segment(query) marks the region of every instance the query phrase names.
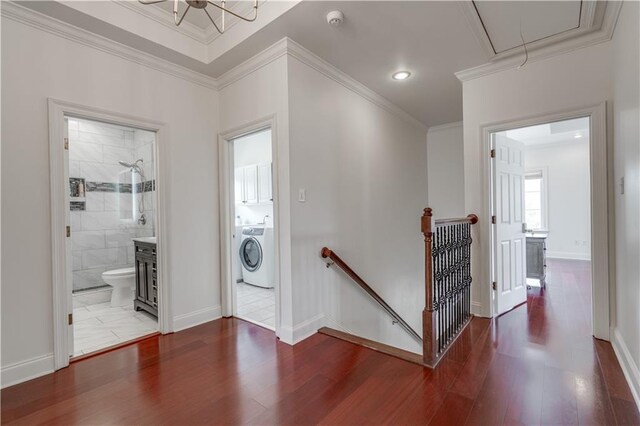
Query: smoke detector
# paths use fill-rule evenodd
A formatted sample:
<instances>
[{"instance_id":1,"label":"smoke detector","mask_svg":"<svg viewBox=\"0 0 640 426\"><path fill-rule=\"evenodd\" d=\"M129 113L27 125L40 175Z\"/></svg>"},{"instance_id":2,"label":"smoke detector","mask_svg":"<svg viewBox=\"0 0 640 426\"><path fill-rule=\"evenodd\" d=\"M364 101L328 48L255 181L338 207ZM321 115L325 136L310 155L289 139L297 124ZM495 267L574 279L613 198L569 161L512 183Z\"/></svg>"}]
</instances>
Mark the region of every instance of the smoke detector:
<instances>
[{"instance_id":1,"label":"smoke detector","mask_svg":"<svg viewBox=\"0 0 640 426\"><path fill-rule=\"evenodd\" d=\"M337 10L336 11L332 11L328 13L326 17L327 19L328 24L334 27L340 26L343 23L344 19L344 15L341 11Z\"/></svg>"}]
</instances>

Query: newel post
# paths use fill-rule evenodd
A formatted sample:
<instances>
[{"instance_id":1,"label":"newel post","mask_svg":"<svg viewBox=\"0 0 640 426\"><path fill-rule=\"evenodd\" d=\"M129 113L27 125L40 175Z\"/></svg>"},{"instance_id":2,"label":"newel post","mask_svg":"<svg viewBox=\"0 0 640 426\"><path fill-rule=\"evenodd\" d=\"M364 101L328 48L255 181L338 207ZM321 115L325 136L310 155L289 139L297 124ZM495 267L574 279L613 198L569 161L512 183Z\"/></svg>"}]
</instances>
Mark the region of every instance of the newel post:
<instances>
[{"instance_id":1,"label":"newel post","mask_svg":"<svg viewBox=\"0 0 640 426\"><path fill-rule=\"evenodd\" d=\"M433 231L432 208L425 208L421 220L421 231L424 235L425 247L425 308L423 311L423 362L428 365L432 365L437 357L437 349L435 339L436 333L435 326L436 328L435 313L433 303L433 245Z\"/></svg>"}]
</instances>

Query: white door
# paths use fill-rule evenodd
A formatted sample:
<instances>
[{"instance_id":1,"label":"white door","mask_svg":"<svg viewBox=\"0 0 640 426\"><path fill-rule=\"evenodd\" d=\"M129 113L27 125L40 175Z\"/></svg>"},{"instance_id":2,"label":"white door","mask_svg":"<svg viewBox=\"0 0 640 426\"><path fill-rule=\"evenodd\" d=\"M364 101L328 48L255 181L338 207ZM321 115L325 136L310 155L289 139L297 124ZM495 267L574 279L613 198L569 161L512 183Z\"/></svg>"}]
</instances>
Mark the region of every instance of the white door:
<instances>
[{"instance_id":1,"label":"white door","mask_svg":"<svg viewBox=\"0 0 640 426\"><path fill-rule=\"evenodd\" d=\"M495 244L494 251L494 280L496 284L496 297L497 315L501 314L526 301L526 241L524 231L524 177L525 173L524 154L524 144L500 134L494 134L493 139L495 152L493 181L494 187L494 213L496 220L494 227Z\"/></svg>"},{"instance_id":2,"label":"white door","mask_svg":"<svg viewBox=\"0 0 640 426\"><path fill-rule=\"evenodd\" d=\"M66 263L65 268L66 272L65 275L66 283L67 305L68 309L67 316L73 315L73 274L72 245L70 233L78 229L71 229L70 196L69 148L71 148L69 142L69 127L68 118L64 119L64 141L65 145L64 154L64 181L66 186L65 197L65 222L68 230L65 247L65 255ZM73 356L74 352L74 329L73 324L68 324L68 339L69 357Z\"/></svg>"},{"instance_id":3,"label":"white door","mask_svg":"<svg viewBox=\"0 0 640 426\"><path fill-rule=\"evenodd\" d=\"M261 203L268 203L273 201L272 194L272 167L271 162L267 164L262 164L258 165L258 201Z\"/></svg>"},{"instance_id":4,"label":"white door","mask_svg":"<svg viewBox=\"0 0 640 426\"><path fill-rule=\"evenodd\" d=\"M251 165L243 168L244 172L244 202L250 204L254 204L258 202L258 195L257 172L257 165Z\"/></svg>"}]
</instances>

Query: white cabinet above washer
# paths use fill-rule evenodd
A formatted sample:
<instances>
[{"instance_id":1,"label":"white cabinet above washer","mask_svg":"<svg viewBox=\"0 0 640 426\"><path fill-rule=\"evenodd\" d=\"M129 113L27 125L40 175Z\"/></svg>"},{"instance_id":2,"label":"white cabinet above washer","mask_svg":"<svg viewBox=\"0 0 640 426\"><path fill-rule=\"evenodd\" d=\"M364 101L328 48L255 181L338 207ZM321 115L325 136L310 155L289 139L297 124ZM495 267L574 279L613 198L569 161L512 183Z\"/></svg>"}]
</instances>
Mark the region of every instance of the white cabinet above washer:
<instances>
[{"instance_id":1,"label":"white cabinet above washer","mask_svg":"<svg viewBox=\"0 0 640 426\"><path fill-rule=\"evenodd\" d=\"M236 203L249 204L264 204L273 202L272 189L272 166L271 163L251 165L236 168L234 172L235 192L235 199Z\"/></svg>"}]
</instances>

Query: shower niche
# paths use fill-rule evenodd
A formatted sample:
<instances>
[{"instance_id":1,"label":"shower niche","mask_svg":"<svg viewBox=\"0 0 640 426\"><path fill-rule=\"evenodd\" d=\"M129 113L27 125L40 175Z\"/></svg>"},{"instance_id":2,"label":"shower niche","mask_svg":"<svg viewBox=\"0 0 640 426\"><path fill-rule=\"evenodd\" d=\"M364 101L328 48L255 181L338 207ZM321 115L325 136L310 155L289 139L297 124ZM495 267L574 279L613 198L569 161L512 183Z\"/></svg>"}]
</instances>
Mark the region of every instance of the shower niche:
<instances>
[{"instance_id":1,"label":"shower niche","mask_svg":"<svg viewBox=\"0 0 640 426\"><path fill-rule=\"evenodd\" d=\"M86 208L86 194L85 179L74 177L69 178L70 198L70 210L75 211L84 211Z\"/></svg>"}]
</instances>

